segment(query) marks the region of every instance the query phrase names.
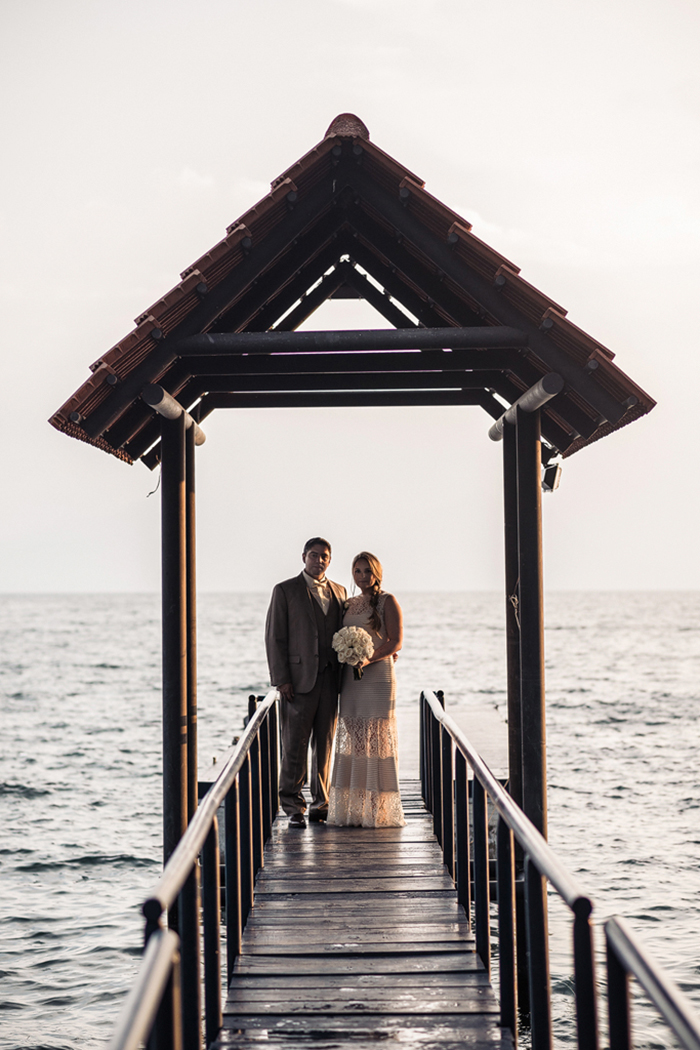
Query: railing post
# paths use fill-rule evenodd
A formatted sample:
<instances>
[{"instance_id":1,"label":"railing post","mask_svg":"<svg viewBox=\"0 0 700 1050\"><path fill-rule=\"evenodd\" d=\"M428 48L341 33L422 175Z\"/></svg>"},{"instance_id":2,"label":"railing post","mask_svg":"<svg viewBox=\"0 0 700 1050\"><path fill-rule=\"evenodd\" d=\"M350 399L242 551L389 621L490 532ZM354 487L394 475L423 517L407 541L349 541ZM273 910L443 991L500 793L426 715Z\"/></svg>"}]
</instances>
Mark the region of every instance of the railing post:
<instances>
[{"instance_id":1,"label":"railing post","mask_svg":"<svg viewBox=\"0 0 700 1050\"><path fill-rule=\"evenodd\" d=\"M525 865L525 889L529 976L530 1012L533 1050L552 1050L551 1006L546 899L546 887L545 880L528 856Z\"/></svg>"},{"instance_id":2,"label":"railing post","mask_svg":"<svg viewBox=\"0 0 700 1050\"><path fill-rule=\"evenodd\" d=\"M261 787L262 809L262 825L263 845L270 838L272 821L271 812L272 806L271 761L270 752L271 748L269 711L260 728Z\"/></svg>"},{"instance_id":3,"label":"railing post","mask_svg":"<svg viewBox=\"0 0 700 1050\"><path fill-rule=\"evenodd\" d=\"M424 802L426 801L426 781L425 758L425 713L426 701L423 691L421 691L419 702L419 776L421 787L421 796Z\"/></svg>"},{"instance_id":4,"label":"railing post","mask_svg":"<svg viewBox=\"0 0 700 1050\"><path fill-rule=\"evenodd\" d=\"M608 996L609 1044L611 1050L632 1050L629 974L619 959L606 931L607 988Z\"/></svg>"},{"instance_id":5,"label":"railing post","mask_svg":"<svg viewBox=\"0 0 700 1050\"><path fill-rule=\"evenodd\" d=\"M456 865L457 877L456 881L458 901L464 909L471 933L471 884L470 861L470 830L467 762L460 749L455 748L455 799L456 817L455 821L456 839Z\"/></svg>"},{"instance_id":6,"label":"railing post","mask_svg":"<svg viewBox=\"0 0 700 1050\"><path fill-rule=\"evenodd\" d=\"M180 955L177 951L173 958L173 964L164 995L159 1006L154 1024L147 1044L148 1050L183 1050L181 978Z\"/></svg>"},{"instance_id":7,"label":"railing post","mask_svg":"<svg viewBox=\"0 0 700 1050\"><path fill-rule=\"evenodd\" d=\"M598 1021L593 932L590 920L592 909L592 902L586 898L580 898L574 904L574 929L573 933L574 949L575 994L578 1040L578 1050L598 1050Z\"/></svg>"},{"instance_id":8,"label":"railing post","mask_svg":"<svg viewBox=\"0 0 700 1050\"><path fill-rule=\"evenodd\" d=\"M251 790L251 760L249 752L241 768L239 777L240 845L241 904L242 927L244 927L253 904L255 871L254 870L253 818Z\"/></svg>"},{"instance_id":9,"label":"railing post","mask_svg":"<svg viewBox=\"0 0 700 1050\"><path fill-rule=\"evenodd\" d=\"M497 876L499 965L500 987L501 1027L509 1028L517 1047L517 988L515 948L516 942L514 850L513 832L499 815L497 827Z\"/></svg>"},{"instance_id":10,"label":"railing post","mask_svg":"<svg viewBox=\"0 0 700 1050\"><path fill-rule=\"evenodd\" d=\"M424 738L424 757L425 779L423 798L429 812L432 813L432 799L431 794L432 784L431 761L432 752L431 739L431 712L427 699L425 699L423 712Z\"/></svg>"},{"instance_id":11,"label":"railing post","mask_svg":"<svg viewBox=\"0 0 700 1050\"><path fill-rule=\"evenodd\" d=\"M251 814L252 820L251 828L252 834L253 858L253 879L263 864L264 835L263 827L262 783L261 774L260 736L259 731L253 740L249 751L250 765ZM249 696L249 716L253 717L257 708L257 696Z\"/></svg>"},{"instance_id":12,"label":"railing post","mask_svg":"<svg viewBox=\"0 0 700 1050\"><path fill-rule=\"evenodd\" d=\"M489 870L489 855L487 798L484 788L475 774L472 781L473 831L474 847L474 882L476 950L482 961L489 979L491 972L490 947Z\"/></svg>"},{"instance_id":13,"label":"railing post","mask_svg":"<svg viewBox=\"0 0 700 1050\"><path fill-rule=\"evenodd\" d=\"M442 822L442 845L444 862L450 875L454 878L454 779L452 738L448 730L440 725L441 753L441 770Z\"/></svg>"},{"instance_id":14,"label":"railing post","mask_svg":"<svg viewBox=\"0 0 700 1050\"><path fill-rule=\"evenodd\" d=\"M220 865L218 821L215 815L202 852L202 901L204 942L205 1028L205 1044L208 1048L218 1035L222 1026L221 989L220 914Z\"/></svg>"},{"instance_id":15,"label":"railing post","mask_svg":"<svg viewBox=\"0 0 700 1050\"><path fill-rule=\"evenodd\" d=\"M269 710L270 732L270 812L271 822L274 822L279 809L279 727L278 704L276 700Z\"/></svg>"},{"instance_id":16,"label":"railing post","mask_svg":"<svg viewBox=\"0 0 700 1050\"><path fill-rule=\"evenodd\" d=\"M181 955L183 1040L185 1050L201 1050L201 963L199 909L199 868L196 863L188 875L179 896L179 927L181 942Z\"/></svg>"},{"instance_id":17,"label":"railing post","mask_svg":"<svg viewBox=\"0 0 700 1050\"><path fill-rule=\"evenodd\" d=\"M225 880L227 968L225 985L230 986L236 959L241 954L243 921L242 914L241 885L241 839L239 795L240 797L239 778L236 778L225 799Z\"/></svg>"},{"instance_id":18,"label":"railing post","mask_svg":"<svg viewBox=\"0 0 700 1050\"><path fill-rule=\"evenodd\" d=\"M433 715L431 722L431 790L433 821L433 830L438 842L442 847L442 814L443 810L442 797L441 755L440 736L440 723Z\"/></svg>"}]
</instances>

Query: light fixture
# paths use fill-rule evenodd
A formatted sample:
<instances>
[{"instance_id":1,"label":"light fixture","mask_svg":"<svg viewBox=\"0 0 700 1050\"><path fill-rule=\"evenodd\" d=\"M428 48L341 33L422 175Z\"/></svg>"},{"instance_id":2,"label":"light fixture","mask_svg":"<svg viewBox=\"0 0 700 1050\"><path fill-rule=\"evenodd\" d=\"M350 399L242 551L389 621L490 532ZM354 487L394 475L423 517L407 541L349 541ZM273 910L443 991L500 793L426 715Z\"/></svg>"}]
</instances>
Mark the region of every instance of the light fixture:
<instances>
[{"instance_id":1,"label":"light fixture","mask_svg":"<svg viewBox=\"0 0 700 1050\"><path fill-rule=\"evenodd\" d=\"M559 462L547 465L543 470L542 481L542 488L544 492L554 492L559 486L562 468Z\"/></svg>"}]
</instances>

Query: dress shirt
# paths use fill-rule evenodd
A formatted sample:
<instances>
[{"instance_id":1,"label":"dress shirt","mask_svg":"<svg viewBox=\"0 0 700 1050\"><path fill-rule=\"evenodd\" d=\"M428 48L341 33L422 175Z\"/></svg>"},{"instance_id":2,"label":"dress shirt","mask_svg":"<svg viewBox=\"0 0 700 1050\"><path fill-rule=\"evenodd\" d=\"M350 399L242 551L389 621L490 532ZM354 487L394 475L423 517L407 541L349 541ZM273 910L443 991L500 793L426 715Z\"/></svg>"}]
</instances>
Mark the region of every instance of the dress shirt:
<instances>
[{"instance_id":1,"label":"dress shirt","mask_svg":"<svg viewBox=\"0 0 700 1050\"><path fill-rule=\"evenodd\" d=\"M330 589L326 578L319 580L312 577L303 570L301 571L307 586L325 614L327 614L331 601Z\"/></svg>"}]
</instances>

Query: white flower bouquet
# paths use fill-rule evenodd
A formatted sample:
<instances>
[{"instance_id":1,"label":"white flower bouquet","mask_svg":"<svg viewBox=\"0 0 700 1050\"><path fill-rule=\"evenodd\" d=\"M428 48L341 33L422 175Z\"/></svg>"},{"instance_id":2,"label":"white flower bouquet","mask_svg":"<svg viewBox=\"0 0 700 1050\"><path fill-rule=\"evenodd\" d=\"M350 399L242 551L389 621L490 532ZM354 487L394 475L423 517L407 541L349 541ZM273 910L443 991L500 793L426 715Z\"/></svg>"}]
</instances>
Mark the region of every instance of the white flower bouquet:
<instances>
[{"instance_id":1,"label":"white flower bouquet","mask_svg":"<svg viewBox=\"0 0 700 1050\"><path fill-rule=\"evenodd\" d=\"M374 647L371 637L367 631L357 626L345 626L335 633L332 640L332 645L337 654L338 662L352 666L355 679L362 678L362 669L358 665L365 660L370 660L374 653Z\"/></svg>"}]
</instances>

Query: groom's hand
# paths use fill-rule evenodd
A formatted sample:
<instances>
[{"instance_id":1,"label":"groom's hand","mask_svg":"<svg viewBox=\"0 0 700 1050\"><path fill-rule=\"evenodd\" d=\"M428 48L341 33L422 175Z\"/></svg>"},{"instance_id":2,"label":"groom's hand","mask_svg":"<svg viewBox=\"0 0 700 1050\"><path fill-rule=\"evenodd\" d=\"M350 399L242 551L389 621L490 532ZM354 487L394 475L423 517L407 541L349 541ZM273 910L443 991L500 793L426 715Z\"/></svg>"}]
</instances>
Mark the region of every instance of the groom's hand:
<instances>
[{"instance_id":1,"label":"groom's hand","mask_svg":"<svg viewBox=\"0 0 700 1050\"><path fill-rule=\"evenodd\" d=\"M294 697L294 693L293 688L291 683L285 683L285 684L278 686L278 690L283 699L289 702L293 701Z\"/></svg>"}]
</instances>

